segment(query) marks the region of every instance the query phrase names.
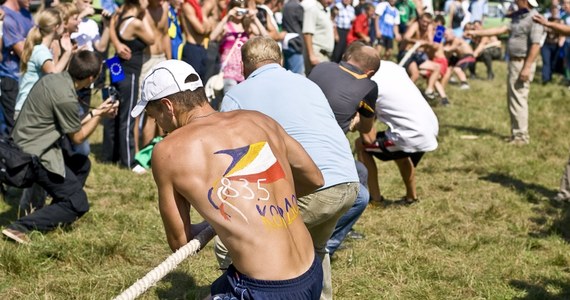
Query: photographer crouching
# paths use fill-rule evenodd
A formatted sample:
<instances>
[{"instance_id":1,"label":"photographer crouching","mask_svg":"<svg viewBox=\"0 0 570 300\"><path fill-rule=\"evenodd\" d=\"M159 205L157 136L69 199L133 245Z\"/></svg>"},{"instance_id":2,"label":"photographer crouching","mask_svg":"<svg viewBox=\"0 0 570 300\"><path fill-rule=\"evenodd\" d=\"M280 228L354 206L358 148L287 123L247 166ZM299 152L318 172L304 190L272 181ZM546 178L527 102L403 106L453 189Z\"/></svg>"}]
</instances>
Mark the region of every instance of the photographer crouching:
<instances>
[{"instance_id":1,"label":"photographer crouching","mask_svg":"<svg viewBox=\"0 0 570 300\"><path fill-rule=\"evenodd\" d=\"M92 84L102 71L102 58L92 51L83 50L75 54L71 59L67 71L42 77L32 88L16 122L12 135L15 142L23 151L38 156L40 160L36 183L54 198L50 205L40 208L10 224L2 233L9 238L19 243L29 243L27 233L32 230L45 232L55 229L58 225L69 225L87 212L89 208L87 196L83 188L91 167L88 157L84 155L75 155L60 144L65 135L74 144L81 144L92 134L103 117L115 117L119 104L107 98L98 108L92 110L81 120L80 115L80 106L77 95L77 91Z\"/></svg>"}]
</instances>

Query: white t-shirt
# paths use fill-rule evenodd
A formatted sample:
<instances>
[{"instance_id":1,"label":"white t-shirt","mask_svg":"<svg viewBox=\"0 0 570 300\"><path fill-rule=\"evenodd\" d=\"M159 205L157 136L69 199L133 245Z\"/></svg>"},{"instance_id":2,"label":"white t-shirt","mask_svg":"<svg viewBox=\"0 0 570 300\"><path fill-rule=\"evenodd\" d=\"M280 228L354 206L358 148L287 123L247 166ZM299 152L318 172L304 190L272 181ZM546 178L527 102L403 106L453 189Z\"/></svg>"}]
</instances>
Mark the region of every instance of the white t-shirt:
<instances>
[{"instance_id":1,"label":"white t-shirt","mask_svg":"<svg viewBox=\"0 0 570 300\"><path fill-rule=\"evenodd\" d=\"M408 76L405 69L390 61L381 60L381 65L379 70L371 79L377 83L379 95L376 104L376 117L390 128L386 132L388 138L392 140L395 144L394 151L398 150L411 153L418 152L426 152L435 150L438 146L437 139L439 128L437 117L421 93Z\"/></svg>"},{"instance_id":2,"label":"white t-shirt","mask_svg":"<svg viewBox=\"0 0 570 300\"><path fill-rule=\"evenodd\" d=\"M95 21L91 19L85 18L79 23L78 27L78 31L71 34L70 38L76 41L79 47L86 45L86 50L94 51L93 43L100 39L99 27Z\"/></svg>"}]
</instances>

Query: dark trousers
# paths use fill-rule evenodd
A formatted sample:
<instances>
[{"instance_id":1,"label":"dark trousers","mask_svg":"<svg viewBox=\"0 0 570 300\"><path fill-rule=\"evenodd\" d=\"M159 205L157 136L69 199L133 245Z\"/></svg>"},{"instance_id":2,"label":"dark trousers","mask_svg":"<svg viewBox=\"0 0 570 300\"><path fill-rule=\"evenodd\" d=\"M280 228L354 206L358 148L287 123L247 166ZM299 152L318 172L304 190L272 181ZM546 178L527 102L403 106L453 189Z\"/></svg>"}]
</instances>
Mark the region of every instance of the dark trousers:
<instances>
[{"instance_id":1,"label":"dark trousers","mask_svg":"<svg viewBox=\"0 0 570 300\"><path fill-rule=\"evenodd\" d=\"M192 44L187 42L183 48L181 60L191 65L196 71L199 75L201 79L206 77L207 68L206 67L208 58L208 54L206 49L201 45Z\"/></svg>"},{"instance_id":2,"label":"dark trousers","mask_svg":"<svg viewBox=\"0 0 570 300\"><path fill-rule=\"evenodd\" d=\"M496 47L491 47L493 48L488 48L482 51L478 58L477 56L476 62L482 62L485 64L487 71L487 75L493 75L492 60L496 60L501 58L501 52L500 48ZM470 66L469 69L472 75L476 74L476 63Z\"/></svg>"},{"instance_id":3,"label":"dark trousers","mask_svg":"<svg viewBox=\"0 0 570 300\"><path fill-rule=\"evenodd\" d=\"M14 116L16 101L19 90L19 85L17 81L9 77L0 77L0 102L4 115L4 120L8 133L11 133L14 126Z\"/></svg>"},{"instance_id":4,"label":"dark trousers","mask_svg":"<svg viewBox=\"0 0 570 300\"><path fill-rule=\"evenodd\" d=\"M39 169L37 182L53 199L50 205L41 208L28 215L21 218L16 221L9 226L10 228L25 232L32 230L37 230L45 232L50 231L61 225L69 225L89 211L89 205L86 193L83 188L90 171L91 165L89 158L83 155L77 155L69 156L64 152L64 156L66 171L66 176L65 178L50 172L42 166Z\"/></svg>"},{"instance_id":5,"label":"dark trousers","mask_svg":"<svg viewBox=\"0 0 570 300\"><path fill-rule=\"evenodd\" d=\"M346 41L348 33L349 33L349 29L342 29L338 28L337 30L339 37L339 41L335 44L331 60L332 61L337 63L341 61L343 55L346 49L347 45Z\"/></svg>"},{"instance_id":6,"label":"dark trousers","mask_svg":"<svg viewBox=\"0 0 570 300\"><path fill-rule=\"evenodd\" d=\"M545 83L551 81L552 77L555 67L560 59L559 52L559 48L557 44L545 43L541 48L541 55L543 64L542 69L542 82Z\"/></svg>"},{"instance_id":7,"label":"dark trousers","mask_svg":"<svg viewBox=\"0 0 570 300\"><path fill-rule=\"evenodd\" d=\"M137 101L139 88L139 75L126 73L124 80L114 84L119 94L119 108L117 116L115 118L103 120L103 161L110 162L118 162L123 166L129 168L134 167L134 133L135 119L131 117L130 113Z\"/></svg>"}]
</instances>

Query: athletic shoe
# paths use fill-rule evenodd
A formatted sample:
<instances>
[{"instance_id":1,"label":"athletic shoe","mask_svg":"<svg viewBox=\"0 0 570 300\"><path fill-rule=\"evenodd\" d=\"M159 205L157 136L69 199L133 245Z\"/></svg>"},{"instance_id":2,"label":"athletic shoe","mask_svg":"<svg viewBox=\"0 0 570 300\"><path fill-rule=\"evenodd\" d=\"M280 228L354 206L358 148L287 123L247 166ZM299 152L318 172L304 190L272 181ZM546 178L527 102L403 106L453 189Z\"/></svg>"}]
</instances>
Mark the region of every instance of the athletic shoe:
<instances>
[{"instance_id":1,"label":"athletic shoe","mask_svg":"<svg viewBox=\"0 0 570 300\"><path fill-rule=\"evenodd\" d=\"M30 240L26 234L27 233L21 232L20 231L13 229L7 228L2 231L2 232L5 236L18 243L23 244L29 244Z\"/></svg>"},{"instance_id":2,"label":"athletic shoe","mask_svg":"<svg viewBox=\"0 0 570 300\"><path fill-rule=\"evenodd\" d=\"M425 99L426 97L428 100L432 100L435 99L436 95L435 92L431 91L433 92L424 92Z\"/></svg>"},{"instance_id":3,"label":"athletic shoe","mask_svg":"<svg viewBox=\"0 0 570 300\"><path fill-rule=\"evenodd\" d=\"M394 202L395 204L400 205L408 206L413 204L419 202L419 199L417 198L414 199L408 198L405 196L399 200Z\"/></svg>"},{"instance_id":4,"label":"athletic shoe","mask_svg":"<svg viewBox=\"0 0 570 300\"><path fill-rule=\"evenodd\" d=\"M441 100L441 105L443 106L447 106L451 104L447 97L443 98Z\"/></svg>"},{"instance_id":5,"label":"athletic shoe","mask_svg":"<svg viewBox=\"0 0 570 300\"><path fill-rule=\"evenodd\" d=\"M470 87L468 83L465 82L461 84L460 87L461 90L466 90L470 89Z\"/></svg>"},{"instance_id":6,"label":"athletic shoe","mask_svg":"<svg viewBox=\"0 0 570 300\"><path fill-rule=\"evenodd\" d=\"M507 143L510 145L521 146L529 144L529 141L519 137L512 137L514 138L510 138Z\"/></svg>"},{"instance_id":7,"label":"athletic shoe","mask_svg":"<svg viewBox=\"0 0 570 300\"><path fill-rule=\"evenodd\" d=\"M361 233L357 232L353 230L350 230L346 237L349 238L357 240L363 239L366 237Z\"/></svg>"},{"instance_id":8,"label":"athletic shoe","mask_svg":"<svg viewBox=\"0 0 570 300\"><path fill-rule=\"evenodd\" d=\"M142 166L137 164L135 167L133 167L132 171L135 173L140 175L143 174L147 173L147 170L143 167Z\"/></svg>"}]
</instances>

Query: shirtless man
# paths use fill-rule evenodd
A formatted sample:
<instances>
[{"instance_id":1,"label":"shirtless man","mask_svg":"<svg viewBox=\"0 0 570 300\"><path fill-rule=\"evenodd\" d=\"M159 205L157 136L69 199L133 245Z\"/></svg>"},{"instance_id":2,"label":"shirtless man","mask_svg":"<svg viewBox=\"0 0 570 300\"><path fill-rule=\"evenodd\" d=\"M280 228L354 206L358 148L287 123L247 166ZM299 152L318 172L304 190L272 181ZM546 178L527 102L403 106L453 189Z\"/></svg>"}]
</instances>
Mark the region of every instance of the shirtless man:
<instances>
[{"instance_id":1,"label":"shirtless man","mask_svg":"<svg viewBox=\"0 0 570 300\"><path fill-rule=\"evenodd\" d=\"M424 94L430 98L430 96L434 96L434 89L440 75L441 68L439 64L429 59L427 52L429 47L434 47L433 42L434 33L433 20L433 16L429 13L424 13L419 19L410 25L406 32L400 45L400 52L398 56L399 61L405 56L406 52L410 50L416 42L421 44L421 45L403 66L407 71L413 82L416 82L421 72L429 73L429 77L427 79L427 86Z\"/></svg>"},{"instance_id":2,"label":"shirtless man","mask_svg":"<svg viewBox=\"0 0 570 300\"><path fill-rule=\"evenodd\" d=\"M215 112L209 105L200 79L194 69L186 63L178 60L169 60L156 65L143 82L142 99L130 114L135 118L145 109L169 135L155 146L152 159L153 173L159 196L159 207L170 247L174 251L186 244L200 231L208 225L212 226L231 254L233 263L224 274L211 285L212 296L270 299L319 299L322 287L322 269L313 249L312 240L300 214L296 199L313 191L324 184L322 174L299 143L289 136L273 119L254 111ZM191 225L190 211L192 205L206 221Z\"/></svg>"},{"instance_id":3,"label":"shirtless man","mask_svg":"<svg viewBox=\"0 0 570 300\"><path fill-rule=\"evenodd\" d=\"M463 38L455 36L451 30L446 30L445 35L445 41L444 50L447 57L449 57L449 64L451 67L446 72L442 81L443 85L446 86L452 74L455 73L461 83L460 88L464 90L470 88L464 70L471 67L475 60L473 49Z\"/></svg>"},{"instance_id":4,"label":"shirtless man","mask_svg":"<svg viewBox=\"0 0 570 300\"><path fill-rule=\"evenodd\" d=\"M200 76L200 78L205 78L207 65L207 51L204 46L204 41L209 34L213 26L212 22L213 18L208 18L207 13L197 0L187 0L183 2L181 12L181 23L186 42L183 48L181 59L194 67Z\"/></svg>"}]
</instances>

